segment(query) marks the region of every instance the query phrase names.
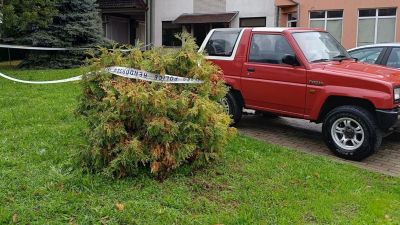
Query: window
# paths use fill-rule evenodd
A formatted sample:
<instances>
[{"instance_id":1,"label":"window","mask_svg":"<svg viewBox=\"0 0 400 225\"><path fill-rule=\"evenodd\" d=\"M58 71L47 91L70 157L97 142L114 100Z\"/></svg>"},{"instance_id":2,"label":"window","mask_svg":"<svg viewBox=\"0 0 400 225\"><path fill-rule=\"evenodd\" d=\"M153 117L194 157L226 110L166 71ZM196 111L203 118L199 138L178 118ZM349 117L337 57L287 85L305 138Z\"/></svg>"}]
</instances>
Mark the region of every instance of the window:
<instances>
[{"instance_id":1,"label":"window","mask_svg":"<svg viewBox=\"0 0 400 225\"><path fill-rule=\"evenodd\" d=\"M252 38L250 51L249 58L249 62L267 63L272 64L283 64L282 60L285 55L294 55L294 53L287 41L283 36L279 35L254 34Z\"/></svg>"},{"instance_id":2,"label":"window","mask_svg":"<svg viewBox=\"0 0 400 225\"><path fill-rule=\"evenodd\" d=\"M240 18L240 27L265 27L266 25L266 17L255 17L251 18Z\"/></svg>"},{"instance_id":3,"label":"window","mask_svg":"<svg viewBox=\"0 0 400 225\"><path fill-rule=\"evenodd\" d=\"M341 60L350 58L350 56L341 44L330 34L326 32L299 32L297 33L293 33L293 36L297 43L300 48L309 62L312 63L325 62L330 61Z\"/></svg>"},{"instance_id":4,"label":"window","mask_svg":"<svg viewBox=\"0 0 400 225\"><path fill-rule=\"evenodd\" d=\"M364 49L357 50L350 52L350 54L351 56L358 59L361 62L363 62L371 64L377 64L377 61L383 49L384 48L366 48Z\"/></svg>"},{"instance_id":5,"label":"window","mask_svg":"<svg viewBox=\"0 0 400 225\"><path fill-rule=\"evenodd\" d=\"M290 13L289 12L288 17L287 27L297 27L297 13Z\"/></svg>"},{"instance_id":6,"label":"window","mask_svg":"<svg viewBox=\"0 0 400 225\"><path fill-rule=\"evenodd\" d=\"M336 10L334 11L311 11L310 14L310 27L313 28L320 28L325 30L332 34L333 37L341 43L342 37L343 15L343 10Z\"/></svg>"},{"instance_id":7,"label":"window","mask_svg":"<svg viewBox=\"0 0 400 225\"><path fill-rule=\"evenodd\" d=\"M181 46L181 41L175 37L176 34L182 32L182 25L176 24L174 24L170 21L163 21L162 24L162 42L163 46L173 47L177 46Z\"/></svg>"},{"instance_id":8,"label":"window","mask_svg":"<svg viewBox=\"0 0 400 225\"><path fill-rule=\"evenodd\" d=\"M360 46L372 44L383 43L387 43L394 42L395 38L396 20L396 8L388 8L386 9L363 9L359 10L358 31L357 45Z\"/></svg>"},{"instance_id":9,"label":"window","mask_svg":"<svg viewBox=\"0 0 400 225\"><path fill-rule=\"evenodd\" d=\"M237 41L241 31L241 29L234 29L236 30L222 31L215 31L209 39L205 48L209 56L219 56L230 57L232 54Z\"/></svg>"},{"instance_id":10,"label":"window","mask_svg":"<svg viewBox=\"0 0 400 225\"><path fill-rule=\"evenodd\" d=\"M393 48L390 55L388 59L387 66L395 68L400 68L400 48Z\"/></svg>"}]
</instances>

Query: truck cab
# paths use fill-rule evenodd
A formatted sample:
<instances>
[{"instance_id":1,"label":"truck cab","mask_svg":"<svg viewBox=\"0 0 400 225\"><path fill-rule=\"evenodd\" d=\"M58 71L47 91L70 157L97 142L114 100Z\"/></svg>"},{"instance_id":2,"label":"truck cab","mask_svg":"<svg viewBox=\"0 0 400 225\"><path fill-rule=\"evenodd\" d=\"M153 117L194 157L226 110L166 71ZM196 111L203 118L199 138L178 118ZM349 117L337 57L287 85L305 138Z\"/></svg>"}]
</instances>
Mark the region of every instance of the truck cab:
<instances>
[{"instance_id":1,"label":"truck cab","mask_svg":"<svg viewBox=\"0 0 400 225\"><path fill-rule=\"evenodd\" d=\"M351 57L343 47L327 32L318 29L300 28L225 28L212 30L208 35L200 48L206 55L207 59L220 67L222 71L224 79L230 90L225 98L220 102L231 116L234 124L239 122L242 116L243 108L251 109L261 112L282 116L305 119L317 123L323 123L323 137L328 147L338 156L352 160L362 160L377 151L385 134L399 130L400 110L400 71L380 66L361 63Z\"/></svg>"}]
</instances>

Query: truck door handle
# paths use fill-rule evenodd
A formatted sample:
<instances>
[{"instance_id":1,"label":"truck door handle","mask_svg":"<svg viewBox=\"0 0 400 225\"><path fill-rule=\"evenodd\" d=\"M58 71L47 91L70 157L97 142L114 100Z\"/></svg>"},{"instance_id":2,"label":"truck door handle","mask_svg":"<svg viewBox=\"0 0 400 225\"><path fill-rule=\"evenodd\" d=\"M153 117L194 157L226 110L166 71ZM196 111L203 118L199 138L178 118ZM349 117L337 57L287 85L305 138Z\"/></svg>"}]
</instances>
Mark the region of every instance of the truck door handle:
<instances>
[{"instance_id":1,"label":"truck door handle","mask_svg":"<svg viewBox=\"0 0 400 225\"><path fill-rule=\"evenodd\" d=\"M248 68L247 71L250 72L255 72L255 68Z\"/></svg>"}]
</instances>

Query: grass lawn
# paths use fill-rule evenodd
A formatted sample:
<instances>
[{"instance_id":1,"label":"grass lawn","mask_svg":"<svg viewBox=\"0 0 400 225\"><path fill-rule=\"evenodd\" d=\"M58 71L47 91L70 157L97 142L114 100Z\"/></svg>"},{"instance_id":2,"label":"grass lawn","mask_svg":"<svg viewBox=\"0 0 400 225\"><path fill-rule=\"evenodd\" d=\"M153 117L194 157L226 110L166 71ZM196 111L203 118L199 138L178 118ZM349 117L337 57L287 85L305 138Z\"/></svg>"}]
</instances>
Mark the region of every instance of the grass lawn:
<instances>
[{"instance_id":1,"label":"grass lawn","mask_svg":"<svg viewBox=\"0 0 400 225\"><path fill-rule=\"evenodd\" d=\"M0 224L111 224L400 224L400 179L377 174L319 157L309 155L262 142L240 135L227 147L225 155L217 164L206 170L201 170L190 173L184 170L178 171L162 184L146 176L121 180L111 180L98 175L84 174L74 166L76 153L85 147L85 140L82 134L84 122L73 115L80 89L78 83L47 85L33 85L17 84L0 78ZM66 70L28 71L19 71L2 63L0 72L22 79L43 80L71 77L80 74L79 69ZM117 210L116 204L122 204L124 209Z\"/></svg>"}]
</instances>

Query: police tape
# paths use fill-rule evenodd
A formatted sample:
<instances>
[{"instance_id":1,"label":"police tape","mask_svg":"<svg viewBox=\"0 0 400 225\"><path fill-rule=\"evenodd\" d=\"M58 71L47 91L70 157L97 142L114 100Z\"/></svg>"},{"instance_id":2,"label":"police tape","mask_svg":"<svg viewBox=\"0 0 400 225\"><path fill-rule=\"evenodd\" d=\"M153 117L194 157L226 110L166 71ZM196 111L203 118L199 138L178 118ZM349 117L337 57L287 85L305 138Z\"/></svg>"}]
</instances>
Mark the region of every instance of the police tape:
<instances>
[{"instance_id":1,"label":"police tape","mask_svg":"<svg viewBox=\"0 0 400 225\"><path fill-rule=\"evenodd\" d=\"M148 72L131 68L121 67L109 67L104 70L105 71L118 76L130 79L142 80L144 81L161 83L180 84L199 84L203 83L203 81L196 79L182 77L171 75L162 75ZM17 79L6 75L0 72L0 77L19 83L30 84L54 84L78 81L82 79L82 76L77 76L65 79L49 81L30 81Z\"/></svg>"},{"instance_id":2,"label":"police tape","mask_svg":"<svg viewBox=\"0 0 400 225\"><path fill-rule=\"evenodd\" d=\"M131 68L121 67L109 67L104 70L108 72L115 75L131 79L137 79L146 81L162 83L181 84L198 84L203 83L203 81L196 79L182 77L171 75L162 75L148 72L135 69Z\"/></svg>"}]
</instances>

